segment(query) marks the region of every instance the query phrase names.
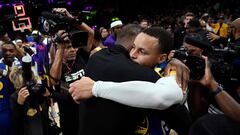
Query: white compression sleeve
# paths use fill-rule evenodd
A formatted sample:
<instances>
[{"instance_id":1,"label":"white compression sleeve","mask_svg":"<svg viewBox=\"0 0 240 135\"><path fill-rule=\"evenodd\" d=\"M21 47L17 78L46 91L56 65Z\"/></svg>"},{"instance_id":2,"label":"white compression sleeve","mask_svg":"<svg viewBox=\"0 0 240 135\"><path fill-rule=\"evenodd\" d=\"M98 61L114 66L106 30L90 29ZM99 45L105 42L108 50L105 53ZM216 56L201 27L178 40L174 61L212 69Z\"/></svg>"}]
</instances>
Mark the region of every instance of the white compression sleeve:
<instances>
[{"instance_id":1,"label":"white compression sleeve","mask_svg":"<svg viewBox=\"0 0 240 135\"><path fill-rule=\"evenodd\" d=\"M92 91L94 96L112 100L119 103L134 107L145 108L157 109L162 110L167 108L174 104L179 103L182 101L183 97L182 89L177 85L176 81L175 76L172 76L168 77L164 77L160 79L155 83L148 82L144 81L131 81L119 83L98 81L94 84L93 89Z\"/></svg>"}]
</instances>

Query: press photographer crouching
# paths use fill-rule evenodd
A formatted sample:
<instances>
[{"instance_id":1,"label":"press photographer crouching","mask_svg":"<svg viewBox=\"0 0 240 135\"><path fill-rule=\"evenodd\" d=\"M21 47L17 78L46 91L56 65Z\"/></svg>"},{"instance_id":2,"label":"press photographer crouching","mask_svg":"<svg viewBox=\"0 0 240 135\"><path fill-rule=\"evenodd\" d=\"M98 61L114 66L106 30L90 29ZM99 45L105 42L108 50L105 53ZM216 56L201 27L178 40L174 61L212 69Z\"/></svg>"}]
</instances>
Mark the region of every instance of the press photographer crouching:
<instances>
[{"instance_id":1,"label":"press photographer crouching","mask_svg":"<svg viewBox=\"0 0 240 135\"><path fill-rule=\"evenodd\" d=\"M32 60L31 56L27 55L22 58L22 67L13 67L12 71L10 73L9 77L11 81L14 85L16 92L12 94L11 99L11 106L13 113L14 132L18 135L47 135L51 134L50 131L51 130L49 122L50 122L48 112L49 106L49 99L50 93L48 87L47 89L47 84L39 79L39 77L36 70L32 66Z\"/></svg>"}]
</instances>

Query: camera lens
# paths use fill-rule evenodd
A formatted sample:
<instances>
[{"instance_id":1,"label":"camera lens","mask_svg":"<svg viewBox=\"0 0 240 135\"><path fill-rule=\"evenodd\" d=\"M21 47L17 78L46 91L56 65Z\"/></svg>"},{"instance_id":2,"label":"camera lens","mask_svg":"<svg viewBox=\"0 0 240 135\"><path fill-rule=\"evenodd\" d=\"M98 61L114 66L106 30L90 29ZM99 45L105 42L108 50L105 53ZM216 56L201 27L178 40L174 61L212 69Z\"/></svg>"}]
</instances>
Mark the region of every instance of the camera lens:
<instances>
[{"instance_id":1,"label":"camera lens","mask_svg":"<svg viewBox=\"0 0 240 135\"><path fill-rule=\"evenodd\" d=\"M189 68L190 72L190 79L193 80L198 80L202 79L203 75L204 77L205 71L205 61L203 59L196 56L193 56L189 55L186 60L186 63L185 63L188 68Z\"/></svg>"}]
</instances>

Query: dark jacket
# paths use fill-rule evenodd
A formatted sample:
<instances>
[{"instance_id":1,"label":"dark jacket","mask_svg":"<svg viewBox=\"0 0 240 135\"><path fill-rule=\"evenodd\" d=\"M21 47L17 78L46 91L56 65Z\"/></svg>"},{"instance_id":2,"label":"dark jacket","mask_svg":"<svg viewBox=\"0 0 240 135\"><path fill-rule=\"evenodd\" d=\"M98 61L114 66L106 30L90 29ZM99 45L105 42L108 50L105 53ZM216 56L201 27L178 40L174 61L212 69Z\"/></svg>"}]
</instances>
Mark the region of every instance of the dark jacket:
<instances>
[{"instance_id":1,"label":"dark jacket","mask_svg":"<svg viewBox=\"0 0 240 135\"><path fill-rule=\"evenodd\" d=\"M36 105L29 105L31 104L29 100L26 100L25 104L23 105L19 105L17 102L17 93L13 93L11 96L11 106L13 113L13 122L15 135L48 135L48 125L49 121L48 112L48 107L49 107L46 99L42 99L45 101L40 104Z\"/></svg>"}]
</instances>

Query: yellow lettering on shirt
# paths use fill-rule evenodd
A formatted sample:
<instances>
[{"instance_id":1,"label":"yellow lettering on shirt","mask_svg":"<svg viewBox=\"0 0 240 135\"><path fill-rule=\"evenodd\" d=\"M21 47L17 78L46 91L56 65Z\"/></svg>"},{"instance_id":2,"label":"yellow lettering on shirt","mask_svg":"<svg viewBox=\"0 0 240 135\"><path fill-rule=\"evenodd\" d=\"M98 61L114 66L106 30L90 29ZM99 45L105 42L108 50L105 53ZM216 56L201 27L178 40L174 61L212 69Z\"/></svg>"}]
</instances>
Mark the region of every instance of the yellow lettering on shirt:
<instances>
[{"instance_id":1,"label":"yellow lettering on shirt","mask_svg":"<svg viewBox=\"0 0 240 135\"><path fill-rule=\"evenodd\" d=\"M2 90L4 85L2 84L4 83L0 82L0 92Z\"/></svg>"},{"instance_id":2,"label":"yellow lettering on shirt","mask_svg":"<svg viewBox=\"0 0 240 135\"><path fill-rule=\"evenodd\" d=\"M37 112L37 110L32 108L29 108L27 112L27 116L33 117Z\"/></svg>"}]
</instances>

